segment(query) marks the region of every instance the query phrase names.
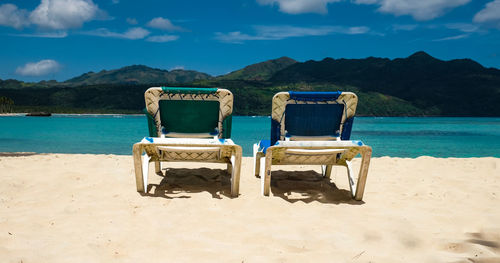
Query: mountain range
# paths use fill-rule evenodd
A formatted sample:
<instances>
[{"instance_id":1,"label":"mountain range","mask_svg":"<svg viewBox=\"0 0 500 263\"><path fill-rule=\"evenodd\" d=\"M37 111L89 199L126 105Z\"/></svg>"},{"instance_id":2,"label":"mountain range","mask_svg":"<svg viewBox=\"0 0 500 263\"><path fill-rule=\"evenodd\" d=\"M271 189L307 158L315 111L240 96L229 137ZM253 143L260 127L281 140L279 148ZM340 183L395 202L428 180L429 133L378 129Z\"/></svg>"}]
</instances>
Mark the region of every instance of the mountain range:
<instances>
[{"instance_id":1,"label":"mountain range","mask_svg":"<svg viewBox=\"0 0 500 263\"><path fill-rule=\"evenodd\" d=\"M222 80L246 80L263 81L267 80L272 77L278 72L285 69L294 64L298 62L288 57L282 57L280 58L266 61L259 63L254 64L247 66L242 69L217 77L217 79Z\"/></svg>"},{"instance_id":2,"label":"mountain range","mask_svg":"<svg viewBox=\"0 0 500 263\"><path fill-rule=\"evenodd\" d=\"M287 57L283 57L254 64L221 76L214 77L207 74L191 70L166 70L156 69L141 65L135 65L113 70L104 70L96 73L90 72L63 82L51 81L44 81L37 83L27 83L15 80L0 80L0 96L5 96L13 99L18 110L28 110L34 107L46 107L51 111L86 110L106 109L106 111L131 112L139 111L143 107L142 92L151 85L172 85L229 88L235 95L235 114L252 115L269 114L270 100L275 92L283 90L346 90L356 92L360 99L358 114L381 116L500 116L500 70L493 68L486 68L471 59L459 59L444 61L433 57L423 51L419 51L405 58L392 59L371 57L363 59L340 59L326 58L320 61L299 62ZM83 90L95 93L97 97L92 99L93 103L88 104L71 100ZM102 94L115 93L119 97L126 93L133 98L123 98L122 102L106 102ZM42 94L49 99L34 98L28 99L34 94Z\"/></svg>"},{"instance_id":3,"label":"mountain range","mask_svg":"<svg viewBox=\"0 0 500 263\"><path fill-rule=\"evenodd\" d=\"M495 116L500 116L499 106L500 102L500 70L493 68L486 68L471 59L458 59L447 61L437 59L424 52L418 52L406 58L391 59L370 57L365 59L338 59L326 58L321 61L309 61L292 65L274 74L269 81L276 85L301 82L312 83L332 83L342 86L353 86L364 92L376 92L396 97L412 102L414 106L421 108L437 107L442 115L489 115L495 111Z\"/></svg>"},{"instance_id":4,"label":"mountain range","mask_svg":"<svg viewBox=\"0 0 500 263\"><path fill-rule=\"evenodd\" d=\"M141 84L164 83L188 83L211 78L211 76L207 74L191 70L186 70L178 69L169 71L160 69L152 68L142 65L134 65L108 71L104 70L97 73L89 72L77 77L65 81L64 83L76 86L103 84Z\"/></svg>"}]
</instances>

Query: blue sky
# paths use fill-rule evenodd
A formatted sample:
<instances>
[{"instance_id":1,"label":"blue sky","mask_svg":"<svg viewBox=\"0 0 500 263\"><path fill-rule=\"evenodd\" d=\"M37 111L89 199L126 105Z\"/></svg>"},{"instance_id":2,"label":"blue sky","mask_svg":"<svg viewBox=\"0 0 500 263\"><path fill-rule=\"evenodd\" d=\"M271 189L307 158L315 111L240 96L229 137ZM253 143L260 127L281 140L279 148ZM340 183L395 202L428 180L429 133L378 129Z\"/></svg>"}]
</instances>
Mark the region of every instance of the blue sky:
<instances>
[{"instance_id":1,"label":"blue sky","mask_svg":"<svg viewBox=\"0 0 500 263\"><path fill-rule=\"evenodd\" d=\"M134 64L140 64L168 70L176 68L191 69L215 75L224 74L250 64L287 55L299 61L320 60L326 57L341 58L362 58L370 56L394 58L408 56L417 51L423 50L440 59L471 58L488 67L500 68L500 0L473 1L469 0L226 0L214 1L89 0L0 0L0 79L13 78L28 81L55 79L64 80L87 72L113 69Z\"/></svg>"}]
</instances>

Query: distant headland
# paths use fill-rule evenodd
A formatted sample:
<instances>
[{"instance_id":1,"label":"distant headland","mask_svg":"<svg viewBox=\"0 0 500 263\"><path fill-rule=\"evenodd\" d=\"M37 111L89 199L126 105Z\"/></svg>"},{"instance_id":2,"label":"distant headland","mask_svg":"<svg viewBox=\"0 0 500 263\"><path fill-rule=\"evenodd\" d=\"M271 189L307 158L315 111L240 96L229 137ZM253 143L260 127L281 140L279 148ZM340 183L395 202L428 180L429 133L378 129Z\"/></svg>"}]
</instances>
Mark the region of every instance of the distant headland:
<instances>
[{"instance_id":1,"label":"distant headland","mask_svg":"<svg viewBox=\"0 0 500 263\"><path fill-rule=\"evenodd\" d=\"M486 68L471 59L457 59L446 61L435 58L424 52L419 51L405 58L394 59L370 57L362 59L342 59L326 58L320 61L311 60L303 62L299 62L291 58L283 57L254 64L221 76L213 76L193 70L163 70L140 65L134 65L112 70L103 70L97 73L89 72L62 82L53 81L43 81L36 83L28 83L12 79L0 81L0 96L14 103L8 107L10 112L26 112L41 111L59 113L140 113L144 106L143 92L150 86L177 86L220 87L230 89L235 95L234 115L269 115L272 95L279 91L292 90L336 90L353 91L359 95L358 115L375 116L500 116L500 70L493 68Z\"/></svg>"}]
</instances>

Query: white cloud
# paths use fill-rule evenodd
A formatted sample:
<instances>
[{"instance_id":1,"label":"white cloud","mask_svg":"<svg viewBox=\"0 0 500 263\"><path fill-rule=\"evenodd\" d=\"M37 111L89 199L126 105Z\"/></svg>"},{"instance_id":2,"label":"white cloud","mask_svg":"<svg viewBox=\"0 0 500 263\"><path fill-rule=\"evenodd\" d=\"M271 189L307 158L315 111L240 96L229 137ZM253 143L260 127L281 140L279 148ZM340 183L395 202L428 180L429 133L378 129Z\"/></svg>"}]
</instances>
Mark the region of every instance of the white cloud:
<instances>
[{"instance_id":1,"label":"white cloud","mask_svg":"<svg viewBox=\"0 0 500 263\"><path fill-rule=\"evenodd\" d=\"M346 27L348 28L342 27L337 27L337 30L333 30L332 32L344 34L354 35L359 34L363 34L368 33L370 29L367 27L363 26L360 26L356 27Z\"/></svg>"},{"instance_id":2,"label":"white cloud","mask_svg":"<svg viewBox=\"0 0 500 263\"><path fill-rule=\"evenodd\" d=\"M90 21L103 14L104 12L98 8L99 7L90 0L42 0L40 4L30 15L31 22L42 28L60 30L62 29L77 28L81 27L83 23Z\"/></svg>"},{"instance_id":3,"label":"white cloud","mask_svg":"<svg viewBox=\"0 0 500 263\"><path fill-rule=\"evenodd\" d=\"M160 35L158 36L151 36L146 39L146 41L153 42L161 43L174 41L178 39L179 37L180 36L172 35Z\"/></svg>"},{"instance_id":4,"label":"white cloud","mask_svg":"<svg viewBox=\"0 0 500 263\"><path fill-rule=\"evenodd\" d=\"M169 70L183 70L186 68L183 66L174 66L174 67Z\"/></svg>"},{"instance_id":5,"label":"white cloud","mask_svg":"<svg viewBox=\"0 0 500 263\"><path fill-rule=\"evenodd\" d=\"M226 33L216 32L215 34L215 38L222 42L233 43L243 43L244 41L257 40L279 40L292 37L321 36L333 34L348 34L352 35L369 33L370 29L364 26L355 27L333 26L306 27L286 26L256 26L255 29L256 33L253 35L242 33L238 31Z\"/></svg>"},{"instance_id":6,"label":"white cloud","mask_svg":"<svg viewBox=\"0 0 500 263\"><path fill-rule=\"evenodd\" d=\"M139 23L138 22L137 19L133 18L126 18L126 22L131 25L135 25Z\"/></svg>"},{"instance_id":7,"label":"white cloud","mask_svg":"<svg viewBox=\"0 0 500 263\"><path fill-rule=\"evenodd\" d=\"M26 26L30 25L28 18L28 11L24 9L18 9L17 5L9 4L2 4L4 5L0 5L0 25L12 27L17 29L21 29Z\"/></svg>"},{"instance_id":8,"label":"white cloud","mask_svg":"<svg viewBox=\"0 0 500 263\"><path fill-rule=\"evenodd\" d=\"M500 0L496 0L491 2L490 2L480 11L475 15L473 21L479 23L484 23L484 24L496 27L500 29Z\"/></svg>"},{"instance_id":9,"label":"white cloud","mask_svg":"<svg viewBox=\"0 0 500 263\"><path fill-rule=\"evenodd\" d=\"M380 1L378 0L353 0L352 2L356 3L357 4L375 4Z\"/></svg>"},{"instance_id":10,"label":"white cloud","mask_svg":"<svg viewBox=\"0 0 500 263\"><path fill-rule=\"evenodd\" d=\"M458 30L464 32L470 33L475 32L479 30L479 27L476 25L465 23L451 23L445 25L447 28L452 29Z\"/></svg>"},{"instance_id":11,"label":"white cloud","mask_svg":"<svg viewBox=\"0 0 500 263\"><path fill-rule=\"evenodd\" d=\"M113 32L105 28L100 28L96 30L85 32L84 34L102 37L120 38L125 39L129 39L133 40L142 39L149 35L150 31L140 27L136 27L130 29L123 33L121 33Z\"/></svg>"},{"instance_id":12,"label":"white cloud","mask_svg":"<svg viewBox=\"0 0 500 263\"><path fill-rule=\"evenodd\" d=\"M183 29L182 27L176 26L168 19L160 17L157 17L148 22L147 26L163 30L174 31L182 31Z\"/></svg>"},{"instance_id":13,"label":"white cloud","mask_svg":"<svg viewBox=\"0 0 500 263\"><path fill-rule=\"evenodd\" d=\"M11 36L26 37L45 38L63 38L67 37L68 33L63 31L61 32L51 32L43 33L25 34L17 34Z\"/></svg>"},{"instance_id":14,"label":"white cloud","mask_svg":"<svg viewBox=\"0 0 500 263\"><path fill-rule=\"evenodd\" d=\"M395 31L411 31L415 30L418 26L419 25L413 24L396 24L392 26L392 29Z\"/></svg>"},{"instance_id":15,"label":"white cloud","mask_svg":"<svg viewBox=\"0 0 500 263\"><path fill-rule=\"evenodd\" d=\"M259 36L253 36L246 34L244 34L239 31L233 31L235 32L230 32L226 33L218 32L215 33L215 38L220 41L222 42L233 43L243 43L244 41L251 40L270 40Z\"/></svg>"},{"instance_id":16,"label":"white cloud","mask_svg":"<svg viewBox=\"0 0 500 263\"><path fill-rule=\"evenodd\" d=\"M342 0L257 0L258 3L262 5L272 5L270 6L278 5L281 12L290 14L313 13L325 14L328 13L327 4L336 2L340 2Z\"/></svg>"},{"instance_id":17,"label":"white cloud","mask_svg":"<svg viewBox=\"0 0 500 263\"><path fill-rule=\"evenodd\" d=\"M293 37L314 36L318 36L327 35L332 32L332 27L327 26L317 27L306 27L284 26L257 26L256 29L258 33L258 36L264 39L277 39L275 40Z\"/></svg>"},{"instance_id":18,"label":"white cloud","mask_svg":"<svg viewBox=\"0 0 500 263\"><path fill-rule=\"evenodd\" d=\"M445 41L454 40L463 39L469 37L469 34L463 34L459 35L453 36L437 39L433 40L434 41L440 42L441 41Z\"/></svg>"},{"instance_id":19,"label":"white cloud","mask_svg":"<svg viewBox=\"0 0 500 263\"><path fill-rule=\"evenodd\" d=\"M58 72L59 71L61 66L60 65L57 61L49 59L45 59L47 60L42 60L38 62L30 62L16 69L16 73L25 76L39 76L46 75Z\"/></svg>"},{"instance_id":20,"label":"white cloud","mask_svg":"<svg viewBox=\"0 0 500 263\"><path fill-rule=\"evenodd\" d=\"M401 0L354 0L355 3L360 4L377 4L380 6L377 11L384 13L389 13L397 16L406 15L410 15L417 20L430 20L443 15L446 11L468 3L472 0Z\"/></svg>"}]
</instances>

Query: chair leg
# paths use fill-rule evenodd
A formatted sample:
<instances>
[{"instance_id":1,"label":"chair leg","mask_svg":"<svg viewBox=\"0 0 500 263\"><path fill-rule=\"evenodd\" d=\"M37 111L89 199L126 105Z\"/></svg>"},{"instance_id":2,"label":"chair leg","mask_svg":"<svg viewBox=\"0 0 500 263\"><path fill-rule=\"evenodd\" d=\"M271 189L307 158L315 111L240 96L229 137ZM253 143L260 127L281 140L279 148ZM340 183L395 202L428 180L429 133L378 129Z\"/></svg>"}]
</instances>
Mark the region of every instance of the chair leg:
<instances>
[{"instance_id":1,"label":"chair leg","mask_svg":"<svg viewBox=\"0 0 500 263\"><path fill-rule=\"evenodd\" d=\"M254 173L255 177L260 178L263 170L266 167L264 166L265 160L265 156L262 152L258 152L254 158L255 163L254 168Z\"/></svg>"},{"instance_id":2,"label":"chair leg","mask_svg":"<svg viewBox=\"0 0 500 263\"><path fill-rule=\"evenodd\" d=\"M233 162L234 164L233 160L233 156L231 159L231 163L228 163L227 166L227 173L232 176L233 172Z\"/></svg>"},{"instance_id":3,"label":"chair leg","mask_svg":"<svg viewBox=\"0 0 500 263\"><path fill-rule=\"evenodd\" d=\"M155 161L155 173L158 174L162 174L161 169L161 162L159 161Z\"/></svg>"},{"instance_id":4,"label":"chair leg","mask_svg":"<svg viewBox=\"0 0 500 263\"><path fill-rule=\"evenodd\" d=\"M144 154L142 158L142 176L144 189L143 192L145 193L147 192L148 182L149 167L150 157L146 154Z\"/></svg>"},{"instance_id":5,"label":"chair leg","mask_svg":"<svg viewBox=\"0 0 500 263\"><path fill-rule=\"evenodd\" d=\"M227 164L227 172L230 174L231 178L231 196L233 197L237 196L237 193L235 193L235 172L236 169L233 169L235 164L236 158L233 154L230 159L230 163Z\"/></svg>"},{"instance_id":6,"label":"chair leg","mask_svg":"<svg viewBox=\"0 0 500 263\"><path fill-rule=\"evenodd\" d=\"M326 178L330 178L331 176L333 165L326 165L326 167L324 177Z\"/></svg>"},{"instance_id":7,"label":"chair leg","mask_svg":"<svg viewBox=\"0 0 500 263\"><path fill-rule=\"evenodd\" d=\"M232 165L231 172L231 196L234 197L238 197L239 193L240 174L241 172L242 151L241 147L236 147L236 152L234 153L236 154L231 157L231 167Z\"/></svg>"},{"instance_id":8,"label":"chair leg","mask_svg":"<svg viewBox=\"0 0 500 263\"><path fill-rule=\"evenodd\" d=\"M352 166L351 161L346 161L347 174L348 178L349 186L351 194L351 195L354 199L356 188L356 186L352 177L353 172L352 171Z\"/></svg>"},{"instance_id":9,"label":"chair leg","mask_svg":"<svg viewBox=\"0 0 500 263\"><path fill-rule=\"evenodd\" d=\"M145 192L145 189L143 177L143 171L142 158L141 154L142 152L142 148L140 144L134 144L133 149L134 168L135 172L136 183L136 187L138 192Z\"/></svg>"},{"instance_id":10,"label":"chair leg","mask_svg":"<svg viewBox=\"0 0 500 263\"><path fill-rule=\"evenodd\" d=\"M264 177L265 171L265 157L259 157L259 161L261 165L259 165L258 177L262 179Z\"/></svg>"},{"instance_id":11,"label":"chair leg","mask_svg":"<svg viewBox=\"0 0 500 263\"><path fill-rule=\"evenodd\" d=\"M369 165L371 158L372 150L369 146L363 153L362 151L362 158L359 172L357 185L355 194L354 195L354 199L358 201L362 201L364 192L368 171Z\"/></svg>"},{"instance_id":12,"label":"chair leg","mask_svg":"<svg viewBox=\"0 0 500 263\"><path fill-rule=\"evenodd\" d=\"M265 196L269 196L270 192L271 176L272 157L272 153L268 150L264 161L265 163L264 168L265 166L263 173L261 173L261 184L262 194ZM260 160L263 161L264 157Z\"/></svg>"},{"instance_id":13,"label":"chair leg","mask_svg":"<svg viewBox=\"0 0 500 263\"><path fill-rule=\"evenodd\" d=\"M260 152L259 151L259 146L256 144L254 144L253 147L254 166L254 173L255 177L260 177L259 175L261 163L261 160L260 160L262 156L261 157L262 153Z\"/></svg>"}]
</instances>

